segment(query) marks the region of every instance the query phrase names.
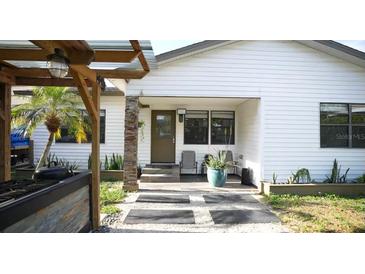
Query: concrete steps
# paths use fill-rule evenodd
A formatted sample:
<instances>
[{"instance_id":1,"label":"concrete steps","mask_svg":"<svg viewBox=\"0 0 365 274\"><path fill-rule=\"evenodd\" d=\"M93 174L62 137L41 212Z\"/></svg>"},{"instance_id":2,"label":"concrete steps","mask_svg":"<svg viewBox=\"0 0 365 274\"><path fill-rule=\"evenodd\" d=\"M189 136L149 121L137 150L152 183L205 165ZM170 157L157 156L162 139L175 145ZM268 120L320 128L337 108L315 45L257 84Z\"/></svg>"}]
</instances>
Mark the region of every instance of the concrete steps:
<instances>
[{"instance_id":1,"label":"concrete steps","mask_svg":"<svg viewBox=\"0 0 365 274\"><path fill-rule=\"evenodd\" d=\"M145 165L147 166L142 169L142 174L140 180L140 182L179 182L180 180L180 170L178 165L157 165L151 164L153 165Z\"/></svg>"}]
</instances>

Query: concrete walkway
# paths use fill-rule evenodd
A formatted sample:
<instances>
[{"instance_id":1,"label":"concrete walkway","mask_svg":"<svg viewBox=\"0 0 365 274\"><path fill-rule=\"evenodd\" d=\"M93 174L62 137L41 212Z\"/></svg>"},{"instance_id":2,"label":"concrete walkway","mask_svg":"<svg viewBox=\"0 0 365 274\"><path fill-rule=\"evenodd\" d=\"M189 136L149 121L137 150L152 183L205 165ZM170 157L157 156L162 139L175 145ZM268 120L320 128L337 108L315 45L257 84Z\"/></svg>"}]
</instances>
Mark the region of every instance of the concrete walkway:
<instances>
[{"instance_id":1,"label":"concrete walkway","mask_svg":"<svg viewBox=\"0 0 365 274\"><path fill-rule=\"evenodd\" d=\"M285 227L281 225L280 221L270 210L267 206L259 202L260 196L255 188L243 186L239 183L237 179L230 179L224 188L211 188L207 182L200 182L196 178L192 180L185 179L187 182L173 183L141 183L139 192L129 194L127 198L123 203L119 205L122 211L114 223L109 226L109 232L148 232L152 233L159 232L285 232L289 231Z\"/></svg>"}]
</instances>

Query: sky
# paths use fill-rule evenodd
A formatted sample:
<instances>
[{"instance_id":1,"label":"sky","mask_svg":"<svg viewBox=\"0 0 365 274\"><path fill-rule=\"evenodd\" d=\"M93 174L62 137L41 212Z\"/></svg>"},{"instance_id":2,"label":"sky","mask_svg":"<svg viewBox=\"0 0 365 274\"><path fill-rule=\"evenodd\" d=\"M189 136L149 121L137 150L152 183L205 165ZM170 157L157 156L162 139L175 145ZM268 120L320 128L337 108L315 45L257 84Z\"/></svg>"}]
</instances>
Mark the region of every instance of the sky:
<instances>
[{"instance_id":1,"label":"sky","mask_svg":"<svg viewBox=\"0 0 365 274\"><path fill-rule=\"evenodd\" d=\"M203 40L151 40L152 45L155 55L156 55L169 51L189 45L195 43L202 41ZM354 48L359 50L365 52L365 40L335 40L338 42Z\"/></svg>"}]
</instances>

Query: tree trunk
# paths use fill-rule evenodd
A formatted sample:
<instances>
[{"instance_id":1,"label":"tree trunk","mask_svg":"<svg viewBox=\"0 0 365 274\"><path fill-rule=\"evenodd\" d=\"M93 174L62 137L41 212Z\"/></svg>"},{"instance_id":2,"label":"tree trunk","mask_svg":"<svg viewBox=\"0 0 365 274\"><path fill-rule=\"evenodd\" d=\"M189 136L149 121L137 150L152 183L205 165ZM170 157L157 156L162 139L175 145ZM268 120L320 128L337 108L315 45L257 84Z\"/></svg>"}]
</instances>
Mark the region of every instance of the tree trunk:
<instances>
[{"instance_id":1,"label":"tree trunk","mask_svg":"<svg viewBox=\"0 0 365 274\"><path fill-rule=\"evenodd\" d=\"M44 150L38 163L36 167L36 171L37 170L43 166L49 153L50 149L54 139L54 133L51 132L49 135L48 141Z\"/></svg>"}]
</instances>

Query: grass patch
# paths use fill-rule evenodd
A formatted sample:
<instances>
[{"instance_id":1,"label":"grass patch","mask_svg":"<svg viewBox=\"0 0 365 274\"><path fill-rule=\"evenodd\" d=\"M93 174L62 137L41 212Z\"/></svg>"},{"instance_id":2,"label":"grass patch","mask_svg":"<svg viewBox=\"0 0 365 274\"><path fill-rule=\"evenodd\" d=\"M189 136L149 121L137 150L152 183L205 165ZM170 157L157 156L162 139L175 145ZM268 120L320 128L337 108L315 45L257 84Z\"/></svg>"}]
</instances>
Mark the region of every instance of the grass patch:
<instances>
[{"instance_id":1,"label":"grass patch","mask_svg":"<svg viewBox=\"0 0 365 274\"><path fill-rule=\"evenodd\" d=\"M271 195L265 197L265 201L277 212L282 222L295 232L365 232L365 196L351 197L333 195L313 196L283 195Z\"/></svg>"},{"instance_id":2,"label":"grass patch","mask_svg":"<svg viewBox=\"0 0 365 274\"><path fill-rule=\"evenodd\" d=\"M103 181L102 183L101 181L100 192L100 199L101 213L108 214L113 214L118 213L121 211L120 210L115 204L122 202L127 195L125 191L122 188L122 182L118 181L112 181L114 182L107 181Z\"/></svg>"}]
</instances>

